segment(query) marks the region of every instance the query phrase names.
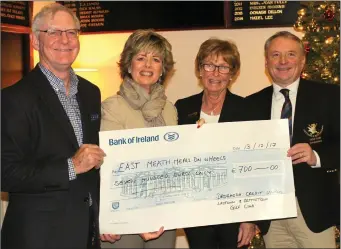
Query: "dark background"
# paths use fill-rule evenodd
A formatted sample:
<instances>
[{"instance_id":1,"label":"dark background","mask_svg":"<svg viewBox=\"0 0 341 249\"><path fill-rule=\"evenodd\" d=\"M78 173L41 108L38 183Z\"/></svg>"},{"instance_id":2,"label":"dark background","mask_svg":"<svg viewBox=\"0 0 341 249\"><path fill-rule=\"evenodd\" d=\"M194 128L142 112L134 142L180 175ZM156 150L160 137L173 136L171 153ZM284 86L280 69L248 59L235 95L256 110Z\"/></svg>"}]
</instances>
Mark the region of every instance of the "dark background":
<instances>
[{"instance_id":1,"label":"dark background","mask_svg":"<svg viewBox=\"0 0 341 249\"><path fill-rule=\"evenodd\" d=\"M123 2L117 1L108 2L100 1L99 4L103 10L107 10L111 13L105 14L105 26L81 28L82 32L119 31L130 31L138 29L145 29L150 28L158 30L171 30L210 28L224 28L224 1L214 1L210 2L206 1L182 1L172 2L166 1L158 2L138 1L140 2L130 1ZM76 13L79 18L79 10L81 3L77 2L64 1L59 3L65 4L72 3L76 5Z\"/></svg>"},{"instance_id":2,"label":"dark background","mask_svg":"<svg viewBox=\"0 0 341 249\"><path fill-rule=\"evenodd\" d=\"M30 9L29 2L21 1L19 2L23 4L19 4L13 1L1 1L1 24L6 24L17 25L26 27L30 27ZM24 12L22 14L12 13L5 12L3 8L9 9L12 11L16 10ZM6 17L6 14L21 16L25 18L25 20L22 20L10 17ZM24 9L17 9L13 8L15 5L24 7ZM8 7L12 6L12 8Z\"/></svg>"},{"instance_id":3,"label":"dark background","mask_svg":"<svg viewBox=\"0 0 341 249\"><path fill-rule=\"evenodd\" d=\"M81 28L82 32L120 32L151 28L157 30L175 30L208 29L233 28L275 27L278 26L292 26L297 19L297 11L300 7L299 1L288 2L284 4L286 6L282 14L273 15L275 19L271 20L255 21L249 19L249 1L243 1L243 21L239 22L234 22L234 1L158 1L154 2L146 1L110 1L106 2L102 1L57 1L64 5L74 4L77 16L79 17L79 10L82 3L98 2L102 10L108 10L109 14L105 14L105 18L104 26ZM273 5L280 4L274 2Z\"/></svg>"}]
</instances>

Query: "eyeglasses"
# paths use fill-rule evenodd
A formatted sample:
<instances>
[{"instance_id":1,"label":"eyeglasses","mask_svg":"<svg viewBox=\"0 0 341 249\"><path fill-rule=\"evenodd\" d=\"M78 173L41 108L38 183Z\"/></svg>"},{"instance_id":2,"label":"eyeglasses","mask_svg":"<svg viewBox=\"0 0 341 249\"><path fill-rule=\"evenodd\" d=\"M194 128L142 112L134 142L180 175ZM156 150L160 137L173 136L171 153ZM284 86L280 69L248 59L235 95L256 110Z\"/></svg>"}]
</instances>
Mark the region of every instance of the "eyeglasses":
<instances>
[{"instance_id":1,"label":"eyeglasses","mask_svg":"<svg viewBox=\"0 0 341 249\"><path fill-rule=\"evenodd\" d=\"M63 32L65 32L67 37L70 39L77 39L79 35L80 31L81 30L76 29L60 30L53 29L49 29L47 30L39 30L39 32L43 32L47 33L48 36L52 38L56 38L56 39L61 37Z\"/></svg>"},{"instance_id":2,"label":"eyeglasses","mask_svg":"<svg viewBox=\"0 0 341 249\"><path fill-rule=\"evenodd\" d=\"M202 64L203 69L208 72L213 72L218 68L219 73L226 74L230 72L230 67L226 66L219 66L212 64Z\"/></svg>"}]
</instances>

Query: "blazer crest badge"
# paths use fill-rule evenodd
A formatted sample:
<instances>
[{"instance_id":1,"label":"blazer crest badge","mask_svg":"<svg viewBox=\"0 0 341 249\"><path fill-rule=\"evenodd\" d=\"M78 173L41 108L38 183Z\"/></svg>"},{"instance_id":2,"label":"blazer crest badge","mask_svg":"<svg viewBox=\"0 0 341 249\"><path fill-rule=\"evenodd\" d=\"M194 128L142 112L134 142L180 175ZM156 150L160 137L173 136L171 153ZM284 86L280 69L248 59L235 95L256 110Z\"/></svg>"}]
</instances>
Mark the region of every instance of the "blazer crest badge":
<instances>
[{"instance_id":1,"label":"blazer crest badge","mask_svg":"<svg viewBox=\"0 0 341 249\"><path fill-rule=\"evenodd\" d=\"M198 116L198 112L195 112L188 114L188 118L196 118Z\"/></svg>"},{"instance_id":2,"label":"blazer crest badge","mask_svg":"<svg viewBox=\"0 0 341 249\"><path fill-rule=\"evenodd\" d=\"M311 144L318 143L322 142L322 137L323 129L324 129L323 125L318 125L318 123L307 124L307 128L303 129L304 133L309 137L310 143Z\"/></svg>"}]
</instances>

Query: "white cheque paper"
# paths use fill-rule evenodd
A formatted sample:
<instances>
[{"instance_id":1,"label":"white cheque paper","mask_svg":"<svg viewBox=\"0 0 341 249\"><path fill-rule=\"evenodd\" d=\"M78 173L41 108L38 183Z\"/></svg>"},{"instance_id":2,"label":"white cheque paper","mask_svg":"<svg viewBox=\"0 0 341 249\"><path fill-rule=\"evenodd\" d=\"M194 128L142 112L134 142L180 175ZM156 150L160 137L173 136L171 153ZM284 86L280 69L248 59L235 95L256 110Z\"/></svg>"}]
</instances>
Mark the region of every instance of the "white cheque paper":
<instances>
[{"instance_id":1,"label":"white cheque paper","mask_svg":"<svg viewBox=\"0 0 341 249\"><path fill-rule=\"evenodd\" d=\"M292 217L296 216L295 194L291 159L286 156L289 145L288 120L268 120L264 121L235 122L211 124L206 124L197 130L196 125L187 125L100 132L100 146L106 154L101 170L100 225L100 233L127 234L156 231L162 226L168 229L247 221Z\"/></svg>"}]
</instances>

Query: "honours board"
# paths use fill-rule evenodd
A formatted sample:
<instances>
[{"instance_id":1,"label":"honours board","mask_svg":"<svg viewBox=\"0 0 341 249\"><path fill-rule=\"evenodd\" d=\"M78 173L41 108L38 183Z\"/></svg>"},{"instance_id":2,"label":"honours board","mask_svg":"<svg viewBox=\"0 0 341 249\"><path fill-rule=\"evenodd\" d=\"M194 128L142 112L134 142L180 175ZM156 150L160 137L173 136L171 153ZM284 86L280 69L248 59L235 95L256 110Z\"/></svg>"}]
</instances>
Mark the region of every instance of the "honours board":
<instances>
[{"instance_id":1,"label":"honours board","mask_svg":"<svg viewBox=\"0 0 341 249\"><path fill-rule=\"evenodd\" d=\"M1 23L4 24L16 25L26 27L30 27L30 2L24 1L1 1Z\"/></svg>"},{"instance_id":2,"label":"honours board","mask_svg":"<svg viewBox=\"0 0 341 249\"><path fill-rule=\"evenodd\" d=\"M293 26L298 17L297 12L301 7L299 1L227 1L228 6L227 17L227 28L243 28L266 27Z\"/></svg>"},{"instance_id":3,"label":"honours board","mask_svg":"<svg viewBox=\"0 0 341 249\"><path fill-rule=\"evenodd\" d=\"M224 17L224 1L203 1L158 1L154 2L146 1L60 1L58 2L72 9L77 15L80 20L82 32L100 32L123 31L129 31L139 29L145 29L150 28L155 29L174 30L208 28L224 28L225 24Z\"/></svg>"}]
</instances>

